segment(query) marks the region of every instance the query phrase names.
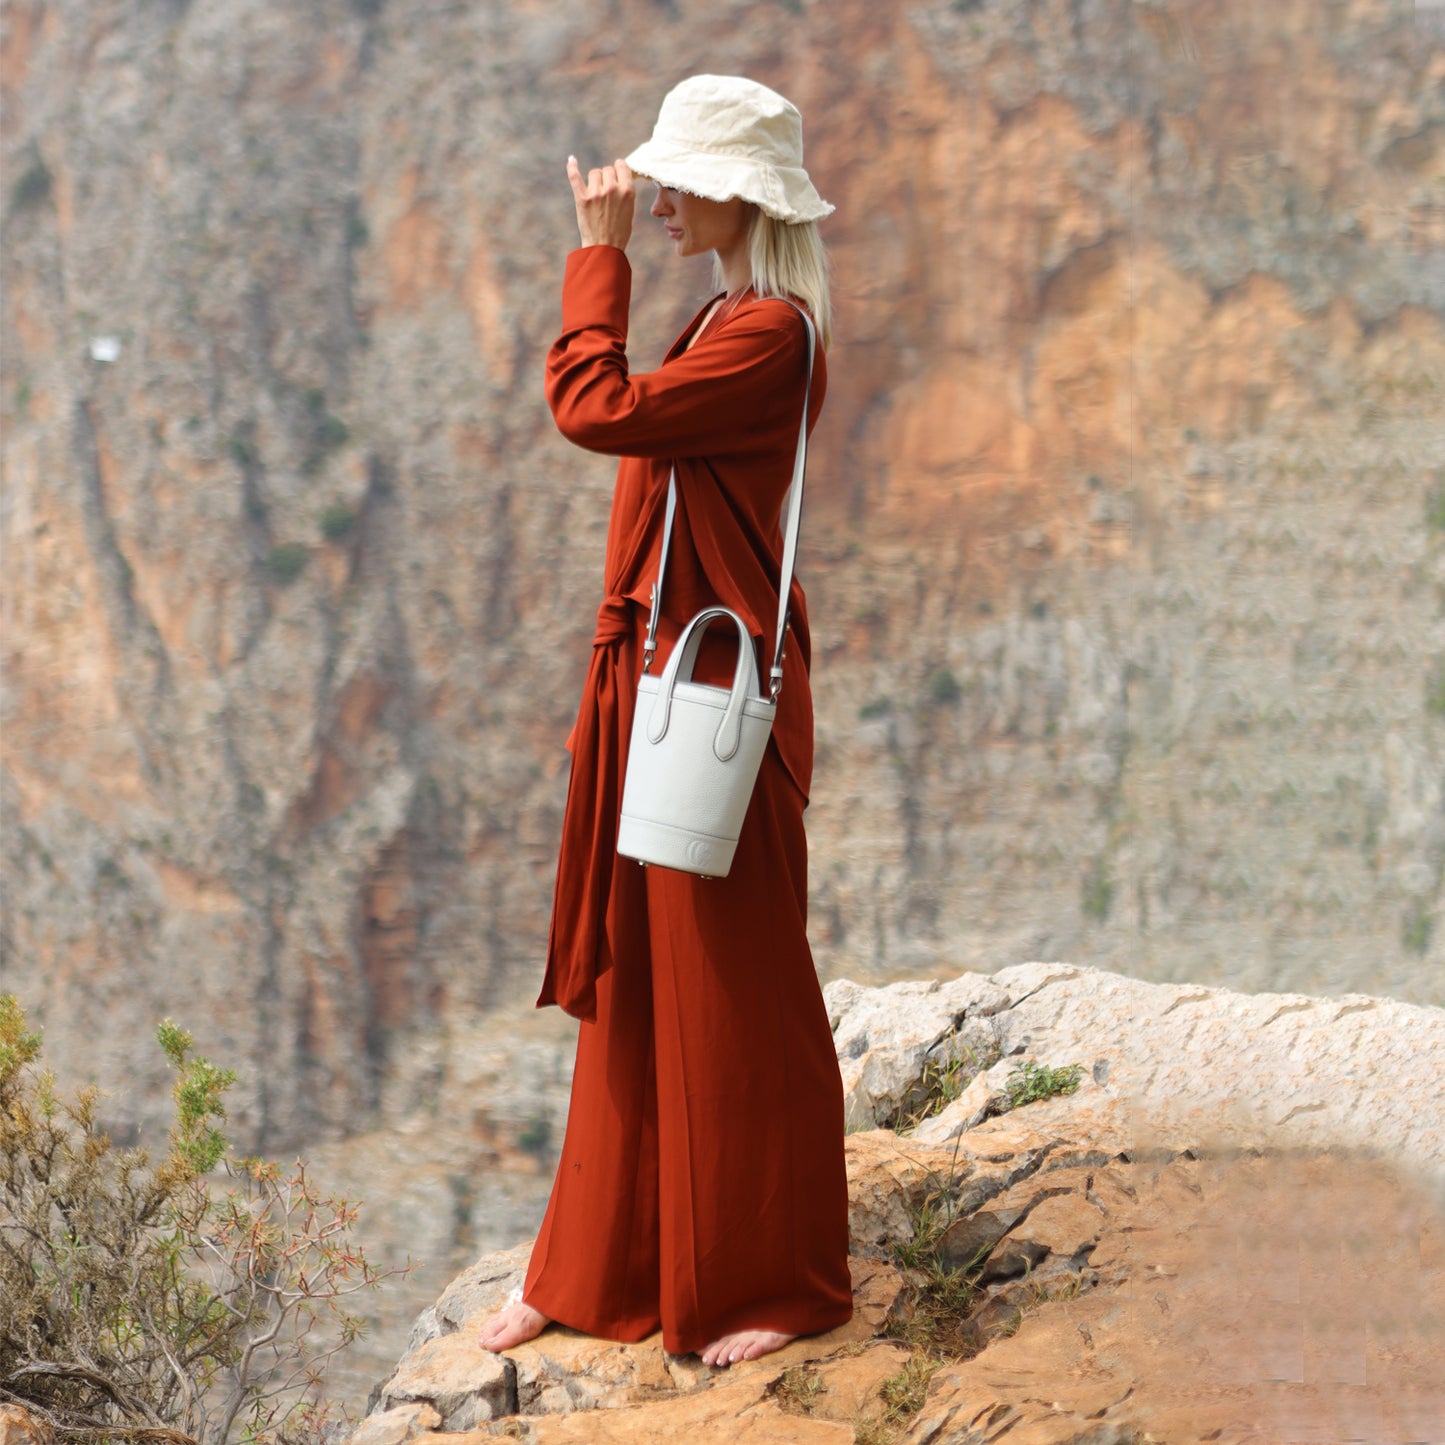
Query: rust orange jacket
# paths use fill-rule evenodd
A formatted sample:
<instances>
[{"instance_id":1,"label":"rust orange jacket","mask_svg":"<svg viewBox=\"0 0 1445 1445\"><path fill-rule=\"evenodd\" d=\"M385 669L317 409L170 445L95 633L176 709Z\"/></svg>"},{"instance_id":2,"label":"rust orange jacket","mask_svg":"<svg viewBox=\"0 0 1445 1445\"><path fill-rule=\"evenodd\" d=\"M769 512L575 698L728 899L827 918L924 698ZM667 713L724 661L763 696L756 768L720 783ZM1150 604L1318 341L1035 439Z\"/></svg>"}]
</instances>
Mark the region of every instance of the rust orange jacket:
<instances>
[{"instance_id":1,"label":"rust orange jacket","mask_svg":"<svg viewBox=\"0 0 1445 1445\"><path fill-rule=\"evenodd\" d=\"M690 349L686 346L708 308L698 313L653 373L633 374L626 355L632 270L622 249L593 245L570 253L564 279L562 332L547 357L546 394L557 425L566 438L587 449L620 457L605 553L603 598L579 714L568 741L572 765L541 1005L555 1003L581 1019L595 1016L594 981L622 951L646 947L645 896L639 868L614 853L620 800L637 678L623 673L620 644L644 623L658 562L669 471L676 466L678 503L660 633L659 668L678 629L701 608L720 601L739 613L760 642L760 676L771 661L781 554L780 512L791 478L804 391L806 330L795 308L779 299L757 300L750 291L736 308L714 316ZM812 701L807 676L810 648L804 594L794 580L783 687L771 743L805 799L810 786L813 757ZM821 346L815 356L809 426L825 400L826 370Z\"/></svg>"}]
</instances>

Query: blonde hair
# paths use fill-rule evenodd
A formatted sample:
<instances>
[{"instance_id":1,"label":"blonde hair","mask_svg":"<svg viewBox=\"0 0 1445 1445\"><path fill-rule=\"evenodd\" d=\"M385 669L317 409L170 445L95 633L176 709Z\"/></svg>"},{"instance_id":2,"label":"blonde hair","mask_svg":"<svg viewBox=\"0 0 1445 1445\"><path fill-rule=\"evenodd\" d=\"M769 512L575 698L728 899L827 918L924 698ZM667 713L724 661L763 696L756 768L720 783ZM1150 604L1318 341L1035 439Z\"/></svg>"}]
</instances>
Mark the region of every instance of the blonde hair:
<instances>
[{"instance_id":1,"label":"blonde hair","mask_svg":"<svg viewBox=\"0 0 1445 1445\"><path fill-rule=\"evenodd\" d=\"M832 337L828 258L815 222L786 223L755 208L748 233L748 253L752 286L757 297L789 297L802 303L811 315L825 350L831 345ZM715 261L715 285L725 290L720 262Z\"/></svg>"}]
</instances>

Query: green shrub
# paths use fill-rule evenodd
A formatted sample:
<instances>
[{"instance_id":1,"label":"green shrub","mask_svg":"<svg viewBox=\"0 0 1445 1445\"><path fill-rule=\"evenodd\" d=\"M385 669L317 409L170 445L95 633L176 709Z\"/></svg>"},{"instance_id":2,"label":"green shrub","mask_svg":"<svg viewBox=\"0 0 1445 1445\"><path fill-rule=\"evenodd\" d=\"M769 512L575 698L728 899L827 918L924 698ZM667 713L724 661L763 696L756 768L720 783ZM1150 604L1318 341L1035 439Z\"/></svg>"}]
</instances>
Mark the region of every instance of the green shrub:
<instances>
[{"instance_id":1,"label":"green shrub","mask_svg":"<svg viewBox=\"0 0 1445 1445\"><path fill-rule=\"evenodd\" d=\"M343 502L334 502L326 507L319 517L320 531L327 542L339 542L345 540L353 531L357 518L357 513Z\"/></svg>"},{"instance_id":2,"label":"green shrub","mask_svg":"<svg viewBox=\"0 0 1445 1445\"><path fill-rule=\"evenodd\" d=\"M291 1168L231 1156L221 1127L234 1074L192 1054L192 1038L167 1019L156 1035L174 1074L174 1115L164 1155L154 1163L145 1149L119 1149L98 1124L101 1091L91 1085L63 1098L51 1073L35 1066L42 1045L13 995L0 996L0 1395L40 1415L63 1440L185 1439L205 1445L266 1439L280 1445L314 1432L325 1412L313 1399L319 1368L360 1331L342 1301L381 1279L350 1239L356 1208L317 1191L300 1162Z\"/></svg>"},{"instance_id":3,"label":"green shrub","mask_svg":"<svg viewBox=\"0 0 1445 1445\"><path fill-rule=\"evenodd\" d=\"M321 469L328 455L346 444L351 435L345 422L328 411L326 395L321 387L308 387L301 394L306 413L305 454L302 461L302 471L311 476Z\"/></svg>"},{"instance_id":4,"label":"green shrub","mask_svg":"<svg viewBox=\"0 0 1445 1445\"><path fill-rule=\"evenodd\" d=\"M548 1118L539 1115L533 1119L517 1138L517 1145L519 1149L539 1159L544 1159L549 1153L552 1137L552 1127Z\"/></svg>"},{"instance_id":5,"label":"green shrub","mask_svg":"<svg viewBox=\"0 0 1445 1445\"><path fill-rule=\"evenodd\" d=\"M98 885L117 888L128 888L132 886L131 880L114 858L106 857L97 865L96 880Z\"/></svg>"},{"instance_id":6,"label":"green shrub","mask_svg":"<svg viewBox=\"0 0 1445 1445\"><path fill-rule=\"evenodd\" d=\"M297 579L309 560L309 552L305 545L298 543L286 543L273 546L268 554L267 565L270 576L277 585L288 586Z\"/></svg>"},{"instance_id":7,"label":"green shrub","mask_svg":"<svg viewBox=\"0 0 1445 1445\"><path fill-rule=\"evenodd\" d=\"M10 200L11 210L17 212L39 206L50 198L53 186L53 177L43 158L37 153L33 153L30 161L12 187Z\"/></svg>"},{"instance_id":8,"label":"green shrub","mask_svg":"<svg viewBox=\"0 0 1445 1445\"><path fill-rule=\"evenodd\" d=\"M321 418L317 426L317 441L323 451L330 451L343 446L349 439L349 427L339 418L329 414Z\"/></svg>"},{"instance_id":9,"label":"green shrub","mask_svg":"<svg viewBox=\"0 0 1445 1445\"><path fill-rule=\"evenodd\" d=\"M926 682L926 694L931 703L941 706L952 705L962 697L963 690L953 672L944 665L931 672Z\"/></svg>"}]
</instances>

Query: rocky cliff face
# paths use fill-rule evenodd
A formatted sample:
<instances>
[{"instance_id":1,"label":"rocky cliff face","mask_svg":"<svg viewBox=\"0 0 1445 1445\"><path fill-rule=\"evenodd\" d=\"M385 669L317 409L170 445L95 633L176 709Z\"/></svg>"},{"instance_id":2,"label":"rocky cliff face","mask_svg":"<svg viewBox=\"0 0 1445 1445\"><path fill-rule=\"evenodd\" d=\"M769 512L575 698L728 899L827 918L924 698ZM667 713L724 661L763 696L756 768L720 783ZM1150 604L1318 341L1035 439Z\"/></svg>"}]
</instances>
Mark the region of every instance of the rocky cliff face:
<instances>
[{"instance_id":1,"label":"rocky cliff face","mask_svg":"<svg viewBox=\"0 0 1445 1445\"><path fill-rule=\"evenodd\" d=\"M571 219L559 157L610 154L646 133L661 90L689 69L748 70L796 96L809 120L810 161L831 200L840 315L832 400L815 448L805 564L817 625L821 758L813 810L815 938L824 971L873 978L985 960L1068 953L1146 975L1442 998L1437 908L1445 846L1440 660L1445 524L1439 466L1445 55L1402 5L1058 3L504 5L14 0L4 24L4 979L48 1027L51 1055L134 1089L117 1118L149 1116L159 1068L134 1041L171 1010L245 1076L239 1134L269 1148L344 1130L379 1107L384 1079L411 1042L532 988L544 937L570 720L586 655L611 469L554 436L537 391ZM676 265L642 228L633 355L654 359L708 283Z\"/></svg>"},{"instance_id":2,"label":"rocky cliff face","mask_svg":"<svg viewBox=\"0 0 1445 1445\"><path fill-rule=\"evenodd\" d=\"M1247 995L1195 985L1157 984L1063 963L1037 963L948 980L909 980L877 989L838 979L825 990L853 1134L899 1125L926 1110L925 1079L953 1078L958 1097L889 1143L885 1156L905 1161L933 1148L989 1152L1013 1071L1023 1062L1081 1066L1078 1092L1009 1117L1009 1127L1059 1116L1065 1162L1088 1150L1128 1154L1127 1166L1189 1151L1223 1160L1242 1151L1270 1157L1260 1189L1296 1191L1275 1169L1296 1156L1334 1155L1372 1182L1368 1150L1407 1176L1445 1171L1445 1044L1441 1011L1370 996ZM476 1278L506 1294L528 1251L512 1252L540 1223L562 1133L571 1065L570 1040L553 1011L528 1017L499 1015L471 1022L462 1042L416 1051L388 1086L380 1125L314 1151L317 1174L366 1206L362 1232L377 1259L393 1267L412 1259L415 1271L363 1302L372 1326L367 1339L340 1356L327 1381L334 1398L356 1405L394 1367L415 1315L482 1256L497 1255L469 1285L451 1286L445 1334L494 1300ZM905 1201L861 1183L855 1191L854 1247L883 1255L912 1237ZM1016 1144L1024 1181L1047 1163L1036 1142ZM1355 1209L1333 1173L1322 1187L1330 1208ZM920 1165L913 1179L924 1181L933 1165Z\"/></svg>"},{"instance_id":3,"label":"rocky cliff face","mask_svg":"<svg viewBox=\"0 0 1445 1445\"><path fill-rule=\"evenodd\" d=\"M1442 1284L1440 1219L1414 1180L1347 1156L1194 1158L1185 1153L1134 1161L1055 1121L1036 1132L1016 1121L980 1140L989 1162L971 1151L925 1150L887 1134L862 1134L850 1143L850 1176L858 1197L916 1218L930 1193L929 1171L992 1192L987 1204L949 1225L956 1250L985 1253L978 1296L942 1361L921 1344L921 1277L880 1259L854 1256L855 1316L851 1325L721 1373L663 1352L658 1336L633 1346L608 1345L556 1328L498 1360L473 1340L481 1315L502 1298L526 1262L516 1255L484 1259L444 1295L410 1353L378 1392L378 1408L353 1435L351 1445L477 1445L502 1437L549 1445L659 1445L684 1437L701 1445L977 1445L1014 1439L1036 1445L1192 1445L1199 1441L1371 1440L1396 1445L1437 1439L1445 1349L1414 1312L1404 1317L1392 1284L1409 1279L1409 1309L1439 1308ZM1364 1250L1353 1226L1364 1218L1380 1231Z\"/></svg>"},{"instance_id":4,"label":"rocky cliff face","mask_svg":"<svg viewBox=\"0 0 1445 1445\"><path fill-rule=\"evenodd\" d=\"M867 989L839 981L827 990L851 1116L862 1128L847 1140L856 1317L848 1326L723 1373L662 1351L659 1335L633 1346L611 1345L557 1327L499 1358L476 1345L478 1323L524 1275L526 1247L490 1254L459 1275L414 1324L406 1355L373 1393L374 1408L350 1445L513 1438L550 1442L747 1441L826 1445L975 1445L1008 1439L1056 1445L1353 1439L1401 1443L1436 1439L1445 1413L1445 1223L1440 1193L1445 1147L1435 1096L1445 1063L1445 1012L1360 996L1334 1001L1156 985L1071 966L1035 964L951 981ZM950 1104L902 1133L867 1126L906 1107L937 1110L939 1072L956 1059L974 1079ZM1012 1106L1024 1071L1080 1067L1076 1092ZM1403 1055L1427 1084L1419 1095L1399 1088Z\"/></svg>"}]
</instances>

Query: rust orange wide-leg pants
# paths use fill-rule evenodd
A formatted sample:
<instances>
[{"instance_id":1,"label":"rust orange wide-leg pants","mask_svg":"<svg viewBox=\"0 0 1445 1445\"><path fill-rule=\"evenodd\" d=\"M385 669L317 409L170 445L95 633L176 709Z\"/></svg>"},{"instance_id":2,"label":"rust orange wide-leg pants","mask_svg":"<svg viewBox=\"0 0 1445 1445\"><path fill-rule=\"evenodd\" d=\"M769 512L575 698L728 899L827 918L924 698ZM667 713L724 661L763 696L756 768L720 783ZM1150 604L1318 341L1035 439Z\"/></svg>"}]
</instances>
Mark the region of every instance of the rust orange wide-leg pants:
<instances>
[{"instance_id":1,"label":"rust orange wide-leg pants","mask_svg":"<svg viewBox=\"0 0 1445 1445\"><path fill-rule=\"evenodd\" d=\"M831 1033L806 934L806 855L802 796L771 746L765 756L730 875L709 881L658 867L644 870L648 946L644 955L618 957L597 982L597 1021L581 1023L570 1108L558 1173L524 1286L525 1300L550 1318L598 1337L632 1342L662 1327L664 1348L675 1353L698 1351L723 1334L753 1327L804 1335L832 1328L851 1318L842 1089Z\"/></svg>"}]
</instances>

